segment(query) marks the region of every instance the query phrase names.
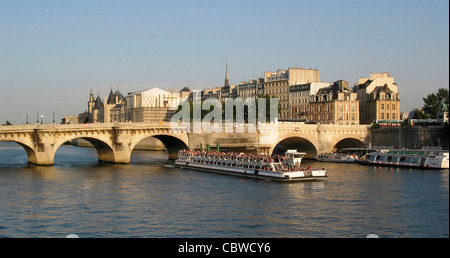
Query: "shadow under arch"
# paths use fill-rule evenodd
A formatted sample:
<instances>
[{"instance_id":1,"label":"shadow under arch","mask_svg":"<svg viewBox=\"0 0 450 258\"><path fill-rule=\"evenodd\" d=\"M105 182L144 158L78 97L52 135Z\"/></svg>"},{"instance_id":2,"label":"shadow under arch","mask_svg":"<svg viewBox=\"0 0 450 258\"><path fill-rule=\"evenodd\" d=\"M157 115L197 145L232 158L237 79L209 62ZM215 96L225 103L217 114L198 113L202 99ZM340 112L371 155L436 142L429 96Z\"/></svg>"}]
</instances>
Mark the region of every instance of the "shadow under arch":
<instances>
[{"instance_id":1,"label":"shadow under arch","mask_svg":"<svg viewBox=\"0 0 450 258\"><path fill-rule=\"evenodd\" d=\"M342 149L347 148L365 148L367 147L366 144L361 141L361 140L353 138L344 138L335 144L333 148L333 152L338 152Z\"/></svg>"},{"instance_id":2,"label":"shadow under arch","mask_svg":"<svg viewBox=\"0 0 450 258\"><path fill-rule=\"evenodd\" d=\"M24 149L27 155L28 163L32 163L36 161L37 160L37 156L35 150L31 147L24 143L17 141L8 140L6 141L0 141L0 142L9 143L14 143L18 145L16 145L11 145L11 147L13 147L19 145L20 146ZM5 147L8 147L8 145L5 145Z\"/></svg>"},{"instance_id":3,"label":"shadow under arch","mask_svg":"<svg viewBox=\"0 0 450 258\"><path fill-rule=\"evenodd\" d=\"M174 136L166 135L153 135L149 136L139 140L133 147L132 145L131 153L138 143L148 138L152 137L158 139L164 146L165 147L168 154L169 160L174 160L178 158L178 151L184 149L189 149L188 145L182 140Z\"/></svg>"},{"instance_id":4,"label":"shadow under arch","mask_svg":"<svg viewBox=\"0 0 450 258\"><path fill-rule=\"evenodd\" d=\"M72 142L74 140L78 139L82 139L90 143L96 150L98 158L98 161L102 162L115 163L115 157L114 152L111 146L105 142L101 140L95 138L87 137L74 137L69 139L65 139L65 141L61 143L55 144L54 149L53 157L55 157L58 150L61 146L68 142ZM92 147L88 145L83 145L79 143L78 144L74 144L74 145L82 147Z\"/></svg>"},{"instance_id":5,"label":"shadow under arch","mask_svg":"<svg viewBox=\"0 0 450 258\"><path fill-rule=\"evenodd\" d=\"M274 148L271 154L274 155L272 154L284 155L287 150L293 149L298 151L299 152L304 152L306 153L305 158L314 158L315 155L317 155L317 150L313 143L306 139L301 137L295 136L291 137L289 137L282 140L277 143Z\"/></svg>"}]
</instances>

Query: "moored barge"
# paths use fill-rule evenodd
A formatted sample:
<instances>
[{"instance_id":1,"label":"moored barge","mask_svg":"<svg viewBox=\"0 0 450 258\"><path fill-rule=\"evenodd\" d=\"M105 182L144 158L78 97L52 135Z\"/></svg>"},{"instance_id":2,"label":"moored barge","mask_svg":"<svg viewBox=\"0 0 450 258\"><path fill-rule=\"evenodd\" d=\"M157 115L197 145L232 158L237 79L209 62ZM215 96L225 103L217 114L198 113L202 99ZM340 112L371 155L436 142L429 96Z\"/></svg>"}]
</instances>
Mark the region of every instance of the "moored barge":
<instances>
[{"instance_id":1,"label":"moored barge","mask_svg":"<svg viewBox=\"0 0 450 258\"><path fill-rule=\"evenodd\" d=\"M360 159L358 161L363 164L370 165L388 166L405 167L413 167L429 169L449 169L449 151L429 149L411 150L413 149L399 149L397 150L382 150L375 152L369 153L364 156Z\"/></svg>"},{"instance_id":2,"label":"moored barge","mask_svg":"<svg viewBox=\"0 0 450 258\"><path fill-rule=\"evenodd\" d=\"M302 159L306 153L298 152L295 150L290 150L283 156L276 155L272 156L265 154L254 154L232 153L182 150L178 154L178 158L175 162L176 167L193 169L202 171L261 179L266 179L280 181L307 181L324 179L326 176L326 169L318 169L304 168L300 167Z\"/></svg>"}]
</instances>

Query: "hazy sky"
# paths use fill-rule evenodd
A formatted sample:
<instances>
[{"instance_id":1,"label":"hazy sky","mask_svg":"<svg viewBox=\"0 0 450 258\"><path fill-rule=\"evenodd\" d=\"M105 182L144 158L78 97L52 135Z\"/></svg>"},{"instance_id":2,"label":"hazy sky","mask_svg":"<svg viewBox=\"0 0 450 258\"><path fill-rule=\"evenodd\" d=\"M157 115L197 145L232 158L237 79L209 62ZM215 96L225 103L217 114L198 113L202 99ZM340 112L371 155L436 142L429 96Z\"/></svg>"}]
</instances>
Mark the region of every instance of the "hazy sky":
<instances>
[{"instance_id":1,"label":"hazy sky","mask_svg":"<svg viewBox=\"0 0 450 258\"><path fill-rule=\"evenodd\" d=\"M28 113L32 123L36 121L36 111L45 114L44 122L51 122L52 112L56 112L57 124L65 114L77 114L85 111L91 88L103 98L118 85L124 96L129 92L154 87L181 89L189 83L190 88L200 89L224 85L225 65L228 60L230 83L235 84L250 78L262 77L264 72L291 67L318 68L322 81L329 82L344 79L352 85L360 78L375 72L389 72L399 86L402 112L423 106L422 97L442 87L449 88L449 0L390 0L376 1L354 0L274 1L226 0L184 1L90 0L0 0L0 124L8 120L15 124L23 124Z\"/></svg>"}]
</instances>

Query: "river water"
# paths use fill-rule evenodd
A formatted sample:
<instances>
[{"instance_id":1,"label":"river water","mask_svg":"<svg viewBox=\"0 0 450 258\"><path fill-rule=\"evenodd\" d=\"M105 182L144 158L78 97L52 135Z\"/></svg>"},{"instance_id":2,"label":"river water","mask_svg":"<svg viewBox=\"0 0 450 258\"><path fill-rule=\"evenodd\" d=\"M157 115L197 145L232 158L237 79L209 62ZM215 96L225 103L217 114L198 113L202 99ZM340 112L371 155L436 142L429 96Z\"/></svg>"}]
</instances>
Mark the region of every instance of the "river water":
<instances>
[{"instance_id":1,"label":"river water","mask_svg":"<svg viewBox=\"0 0 450 258\"><path fill-rule=\"evenodd\" d=\"M26 152L18 144L0 143L0 237L65 237L70 234L75 234L82 238L164 237L171 238L211 237L288 238L306 237L317 238L363 238L373 233L383 238L418 237L449 238L449 170L430 171L415 169L376 167L353 164L322 163L305 160L304 166L326 167L328 176L325 181L311 182L281 183L163 167L168 157L165 152L133 151L131 164L123 165L99 163L95 149L70 146L62 146L56 153L54 166L43 167L27 164Z\"/></svg>"}]
</instances>

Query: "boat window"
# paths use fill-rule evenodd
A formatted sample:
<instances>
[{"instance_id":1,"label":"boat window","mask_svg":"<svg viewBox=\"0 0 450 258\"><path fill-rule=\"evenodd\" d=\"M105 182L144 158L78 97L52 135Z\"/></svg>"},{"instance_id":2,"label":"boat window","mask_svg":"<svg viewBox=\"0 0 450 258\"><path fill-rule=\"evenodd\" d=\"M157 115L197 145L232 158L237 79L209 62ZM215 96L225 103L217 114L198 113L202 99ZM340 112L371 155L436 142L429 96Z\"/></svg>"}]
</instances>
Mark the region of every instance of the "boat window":
<instances>
[{"instance_id":1,"label":"boat window","mask_svg":"<svg viewBox=\"0 0 450 258\"><path fill-rule=\"evenodd\" d=\"M410 164L411 163L412 164L418 164L420 159L421 158L416 157L412 157L411 160Z\"/></svg>"},{"instance_id":2,"label":"boat window","mask_svg":"<svg viewBox=\"0 0 450 258\"><path fill-rule=\"evenodd\" d=\"M423 166L424 165L427 158L422 158L424 157L420 158L420 166Z\"/></svg>"},{"instance_id":3,"label":"boat window","mask_svg":"<svg viewBox=\"0 0 450 258\"><path fill-rule=\"evenodd\" d=\"M368 160L371 161L375 161L375 160L377 156L378 155L369 155Z\"/></svg>"},{"instance_id":4,"label":"boat window","mask_svg":"<svg viewBox=\"0 0 450 258\"><path fill-rule=\"evenodd\" d=\"M387 159L388 162L396 162L398 158L397 156L388 156Z\"/></svg>"},{"instance_id":5,"label":"boat window","mask_svg":"<svg viewBox=\"0 0 450 258\"><path fill-rule=\"evenodd\" d=\"M377 156L376 161L385 161L386 157L387 156Z\"/></svg>"},{"instance_id":6,"label":"boat window","mask_svg":"<svg viewBox=\"0 0 450 258\"><path fill-rule=\"evenodd\" d=\"M294 158L303 158L304 154L296 154L295 153Z\"/></svg>"}]
</instances>

